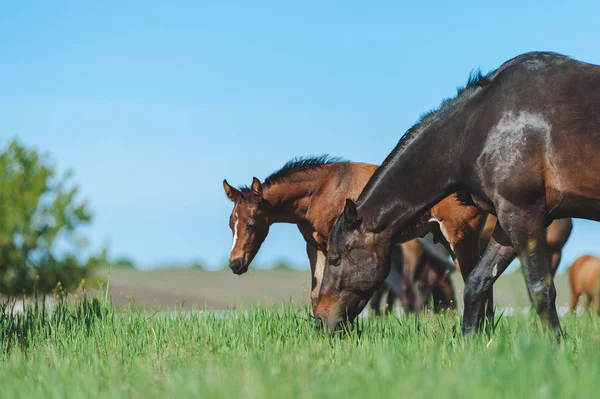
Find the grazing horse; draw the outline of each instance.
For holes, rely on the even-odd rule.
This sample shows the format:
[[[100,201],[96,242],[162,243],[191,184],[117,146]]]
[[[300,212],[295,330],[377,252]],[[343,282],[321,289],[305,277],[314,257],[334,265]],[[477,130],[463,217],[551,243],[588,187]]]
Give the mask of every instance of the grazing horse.
[[[326,257],[328,236],[334,221],[343,208],[345,198],[349,197],[356,198],[378,166],[361,163],[341,162],[338,158],[319,157],[292,160],[265,179],[263,184],[255,177],[250,187],[234,188],[224,180],[223,184],[225,192],[234,205],[229,221],[233,234],[233,243],[230,255],[230,267],[235,274],[244,274],[266,238],[271,224],[281,222],[296,224],[306,242],[306,248],[311,268],[311,299],[313,306],[320,287],[322,273]],[[396,248],[403,253],[406,269],[415,269],[417,264],[422,261],[427,264],[428,270],[435,275],[443,275],[449,266],[420,243],[406,243]],[[428,282],[436,283],[442,281],[444,288],[436,288],[435,295],[452,295],[442,298],[434,298],[434,302],[442,302],[449,307],[455,302],[452,287],[448,288],[448,283],[439,278],[431,276]],[[389,284],[391,288],[400,292],[403,280],[398,274],[390,273]],[[398,272],[402,274],[403,267],[399,266]]]
[[[600,306],[600,258],[589,255],[584,255],[577,258],[570,267],[568,271],[571,290],[571,312],[575,311],[580,297],[584,292],[587,296],[586,308],[589,309],[591,304],[593,312],[598,313]]]
[[[453,192],[458,192],[461,199],[497,217],[498,222],[479,264],[467,277],[464,294],[463,334],[468,335],[480,324],[481,308],[494,283],[517,253],[520,259],[529,293],[542,323],[560,331],[560,325],[555,305],[556,292],[552,276],[550,254],[546,240],[546,228],[552,220],[571,217],[600,220],[600,67],[549,52],[532,52],[515,57],[487,75],[475,73],[453,99],[445,100],[439,108],[423,116],[402,138],[371,178],[356,202],[348,199],[330,234],[329,251],[315,315],[317,324],[332,329],[351,323],[389,272],[390,244],[412,239],[428,220],[426,216],[432,206]]]

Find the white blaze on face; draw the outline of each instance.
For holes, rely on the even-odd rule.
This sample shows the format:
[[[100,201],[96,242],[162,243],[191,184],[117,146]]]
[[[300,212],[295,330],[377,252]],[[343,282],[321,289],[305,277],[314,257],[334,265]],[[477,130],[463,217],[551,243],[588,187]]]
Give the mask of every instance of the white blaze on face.
[[[231,250],[233,250],[235,247],[237,241],[238,235],[238,224],[239,220],[238,217],[238,213],[236,212],[234,216],[235,221],[234,226],[234,232],[232,248]]]
[[[317,258],[316,262],[314,275],[315,281],[315,286],[311,294],[312,299],[317,299],[320,289],[322,282],[326,257],[324,253],[320,251],[317,251]]]

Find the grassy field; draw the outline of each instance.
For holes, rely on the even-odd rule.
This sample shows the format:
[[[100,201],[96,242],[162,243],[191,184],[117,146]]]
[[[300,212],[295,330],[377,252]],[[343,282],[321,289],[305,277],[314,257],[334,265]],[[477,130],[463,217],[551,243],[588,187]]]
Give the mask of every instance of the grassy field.
[[[316,332],[307,310],[253,307],[245,312],[214,313],[202,310],[151,313],[141,309],[111,307],[97,301],[60,306],[50,315],[32,309],[20,315],[12,315],[4,309],[0,313],[0,337],[3,343],[0,358],[0,378],[3,398],[39,397],[169,397],[244,398],[393,397],[428,398],[532,397],[539,398],[562,397],[596,398],[600,389],[600,319],[587,314],[581,317],[569,316],[561,319],[567,336],[560,344],[539,329],[537,319],[532,316],[503,317],[494,332],[465,340],[459,334],[460,323],[455,312],[439,316],[367,318],[361,321],[360,330],[341,336],[327,336]]]

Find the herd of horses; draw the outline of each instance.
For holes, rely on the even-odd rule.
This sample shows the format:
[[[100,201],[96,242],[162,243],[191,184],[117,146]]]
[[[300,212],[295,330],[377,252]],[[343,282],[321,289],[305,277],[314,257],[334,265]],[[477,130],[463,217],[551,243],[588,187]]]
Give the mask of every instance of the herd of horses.
[[[225,180],[222,186],[234,206],[229,221],[233,236],[229,265],[235,274],[245,274],[274,222],[296,224],[305,241],[311,269],[311,303],[317,327],[333,330],[350,326],[369,301],[377,313],[386,290],[389,305],[397,297],[405,311],[420,312],[432,298],[435,310],[455,307],[455,294],[449,274],[456,267],[465,281],[463,335],[468,335],[482,327],[486,318],[494,318],[493,283],[518,255],[530,297],[544,325],[561,331],[555,304],[556,293],[553,278],[572,229],[572,218],[600,219],[600,67],[550,52],[531,52],[513,58],[488,74],[474,73],[454,98],[445,100],[439,108],[425,115],[405,133],[381,166],[323,157],[304,158],[292,160],[262,182],[255,177],[250,186],[235,188]],[[595,310],[599,307],[600,260],[589,256],[579,258],[569,270],[574,309],[580,294],[587,293]],[[454,264],[437,248],[440,244],[454,260]]]

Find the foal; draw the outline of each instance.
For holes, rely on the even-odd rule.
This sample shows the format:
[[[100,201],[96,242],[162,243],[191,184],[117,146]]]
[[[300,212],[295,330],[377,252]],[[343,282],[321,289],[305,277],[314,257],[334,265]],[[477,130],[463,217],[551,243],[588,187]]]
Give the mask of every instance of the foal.
[[[230,267],[235,274],[244,274],[267,236],[271,224],[280,222],[296,224],[306,243],[306,250],[310,263],[312,280],[311,289],[311,299],[313,303],[319,291],[327,250],[329,232],[337,216],[342,211],[345,198],[356,198],[378,166],[362,163],[340,162],[337,158],[321,157],[300,159],[291,161],[265,179],[263,184],[255,177],[250,187],[234,188],[224,180],[223,184],[226,195],[235,204],[230,217],[230,224],[233,234],[233,243],[230,255]],[[402,251],[404,258],[410,257],[412,263],[419,262],[430,251],[417,242],[396,247],[393,252]],[[448,283],[444,280],[445,287],[442,291],[450,297],[437,300],[446,303],[455,303],[453,289],[447,287]],[[433,266],[434,274],[444,274],[448,266],[438,262]],[[417,267],[408,263],[407,270]],[[398,290],[399,281],[391,287]],[[438,282],[432,276],[431,281]],[[403,274],[401,266],[398,271]]]

